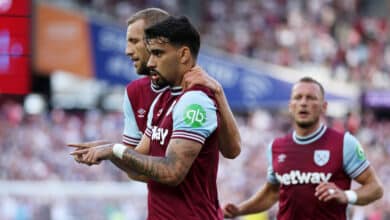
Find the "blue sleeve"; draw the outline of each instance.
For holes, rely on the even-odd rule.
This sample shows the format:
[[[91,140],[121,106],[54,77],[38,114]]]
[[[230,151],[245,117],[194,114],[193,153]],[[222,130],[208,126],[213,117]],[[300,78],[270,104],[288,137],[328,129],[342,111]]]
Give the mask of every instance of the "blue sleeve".
[[[272,184],[279,184],[279,183],[274,172],[272,162],[272,146],[273,142],[272,142],[268,145],[266,153],[268,165],[267,172],[267,181]]]
[[[343,153],[343,166],[344,170],[349,176],[349,177],[353,179],[360,175],[369,165],[369,163],[366,159],[366,157],[362,147],[358,140],[353,136],[350,133],[346,132],[344,136]]]
[[[189,91],[184,94],[178,101],[174,107],[172,115],[173,119],[173,131],[172,138],[181,138],[193,140],[204,144],[206,138],[210,136],[217,127],[218,124],[217,119],[216,107],[213,102],[204,92],[200,91]]]
[[[136,146],[139,142],[140,141],[142,136],[142,132],[139,130],[132,107],[130,100],[128,97],[127,92],[125,92],[123,104],[124,121],[123,142],[127,144]]]

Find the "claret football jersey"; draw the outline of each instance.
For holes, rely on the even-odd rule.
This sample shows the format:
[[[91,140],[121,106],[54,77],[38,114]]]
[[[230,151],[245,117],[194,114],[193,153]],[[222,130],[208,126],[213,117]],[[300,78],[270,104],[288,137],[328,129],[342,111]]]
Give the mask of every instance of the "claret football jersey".
[[[154,102],[150,110],[148,118],[148,126],[145,133],[151,140],[149,155],[164,157],[166,150],[171,139],[186,139],[202,144],[202,148],[192,165],[184,180],[177,186],[169,186],[152,180],[148,182],[148,220],[166,219],[207,220],[223,219],[217,196],[217,189],[216,182],[219,156],[218,149],[217,126],[218,128],[218,116],[214,98],[211,92],[206,88],[197,86],[189,90],[182,92],[180,88],[174,88],[170,91],[166,91],[159,95]]]
[[[369,163],[366,159],[361,146],[357,139],[349,133],[341,133],[322,125],[317,131],[306,137],[300,137],[295,132],[274,140],[268,149],[267,154],[269,164],[267,177],[269,182],[275,184],[280,184],[278,219],[346,219],[346,205],[340,204],[335,201],[324,202],[319,200],[314,194],[316,186],[321,182],[333,182],[340,188],[344,190],[350,189],[351,179],[355,178],[368,168]]]
[[[151,105],[156,96],[169,87],[158,88],[158,86],[154,85],[148,77],[144,77],[133,81],[127,85],[124,97],[123,106],[124,116],[124,120],[123,143],[129,145],[136,146],[139,142],[146,128],[147,118],[148,113]]]

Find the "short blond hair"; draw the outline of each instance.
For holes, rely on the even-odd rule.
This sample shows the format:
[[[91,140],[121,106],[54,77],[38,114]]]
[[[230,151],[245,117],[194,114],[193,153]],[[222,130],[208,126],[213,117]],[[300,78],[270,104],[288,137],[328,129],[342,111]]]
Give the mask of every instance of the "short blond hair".
[[[148,9],[144,9],[137,12],[128,19],[127,24],[128,25],[129,25],[141,19],[144,20],[146,27],[148,27],[164,20],[169,17],[169,13],[161,9],[157,8],[146,8]]]
[[[313,83],[319,86],[321,93],[323,97],[325,96],[325,92],[324,88],[321,83],[314,79],[314,78],[307,76],[303,77],[298,81],[298,83],[300,82],[309,83]]]

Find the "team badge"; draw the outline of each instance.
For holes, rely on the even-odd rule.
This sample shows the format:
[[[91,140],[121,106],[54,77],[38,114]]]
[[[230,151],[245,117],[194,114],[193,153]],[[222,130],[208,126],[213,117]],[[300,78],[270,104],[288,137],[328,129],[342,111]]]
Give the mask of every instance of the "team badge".
[[[284,162],[287,156],[285,155],[287,154],[280,154],[278,157],[278,162],[280,163]]]
[[[197,104],[188,105],[184,112],[184,121],[185,123],[193,128],[197,128],[202,126],[206,121],[206,113],[202,106]]]
[[[146,110],[142,108],[140,108],[139,110],[138,108],[137,115],[139,118],[143,118],[145,116]]]
[[[330,157],[330,151],[328,150],[315,150],[314,155],[314,160],[315,164],[317,164],[319,166],[323,166],[329,161]]]

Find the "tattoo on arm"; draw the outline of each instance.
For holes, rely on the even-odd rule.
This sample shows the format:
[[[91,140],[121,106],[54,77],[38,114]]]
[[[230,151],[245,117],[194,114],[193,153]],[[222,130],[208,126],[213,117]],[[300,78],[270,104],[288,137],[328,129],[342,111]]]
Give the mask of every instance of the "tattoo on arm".
[[[163,183],[175,185],[179,183],[184,179],[190,168],[193,162],[197,156],[201,148],[201,144],[196,142],[183,139],[172,139],[168,146],[165,157],[161,157],[149,156],[140,154],[135,151],[131,149],[126,149],[123,156],[123,160],[133,168],[133,170],[150,178],[158,182]]]

